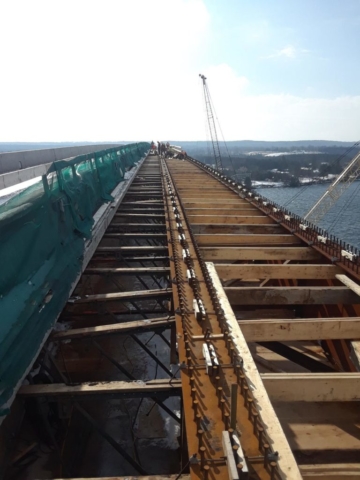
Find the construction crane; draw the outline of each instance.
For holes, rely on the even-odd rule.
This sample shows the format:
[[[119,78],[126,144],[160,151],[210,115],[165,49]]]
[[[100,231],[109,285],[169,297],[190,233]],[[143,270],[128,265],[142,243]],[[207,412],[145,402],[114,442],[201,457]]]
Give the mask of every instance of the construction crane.
[[[211,99],[207,83],[206,81],[207,79],[203,74],[199,74],[200,78],[202,79],[206,111],[209,128],[211,138],[216,169],[223,172],[223,167],[222,160],[215,123],[214,110]]]
[[[326,191],[305,216],[304,219],[316,225],[326,214],[333,206],[347,189],[352,185],[360,174],[360,153],[358,153],[329,187]]]

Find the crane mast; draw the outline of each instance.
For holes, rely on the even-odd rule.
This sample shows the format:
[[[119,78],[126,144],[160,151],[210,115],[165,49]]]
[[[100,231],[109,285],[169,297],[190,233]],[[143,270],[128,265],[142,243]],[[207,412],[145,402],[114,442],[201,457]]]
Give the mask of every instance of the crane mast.
[[[329,187],[319,200],[315,204],[305,216],[304,219],[316,225],[326,214],[357,178],[360,174],[360,154],[359,152]]]
[[[207,80],[205,76],[201,74],[199,75],[202,80],[206,111],[208,123],[211,139],[213,149],[213,153],[216,167],[216,169],[222,172],[223,170],[222,158],[221,155],[216,128],[214,115],[213,110],[212,103],[208,87],[206,81]]]

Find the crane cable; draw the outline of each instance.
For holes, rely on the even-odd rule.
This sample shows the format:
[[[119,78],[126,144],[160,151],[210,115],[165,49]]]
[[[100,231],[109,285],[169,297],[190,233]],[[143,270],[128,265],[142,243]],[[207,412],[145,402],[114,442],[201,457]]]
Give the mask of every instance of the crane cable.
[[[283,204],[283,207],[285,207],[289,205],[303,193],[308,189],[310,185],[303,185],[298,192],[297,192],[291,197]]]
[[[231,157],[228,149],[220,123],[218,118],[214,104],[211,97],[210,91],[208,89],[208,94],[214,113],[215,118],[217,122],[221,135],[227,154],[227,155],[229,158],[233,173],[235,179],[236,174],[236,171]]]
[[[336,215],[330,226],[328,228],[330,231],[339,221],[342,213],[346,208],[350,207],[350,206],[356,197],[360,189],[360,181],[353,194],[354,195],[349,196],[349,197]]]

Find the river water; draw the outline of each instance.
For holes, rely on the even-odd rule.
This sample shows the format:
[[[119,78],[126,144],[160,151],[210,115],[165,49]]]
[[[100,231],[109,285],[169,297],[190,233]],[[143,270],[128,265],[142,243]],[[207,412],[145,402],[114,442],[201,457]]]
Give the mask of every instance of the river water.
[[[319,223],[320,227],[325,229],[330,233],[335,235],[340,239],[356,247],[360,248],[360,182],[355,182],[342,196],[332,208]],[[273,188],[257,188],[256,191],[265,197],[285,207],[289,210],[301,216],[305,215],[326,190],[330,184],[324,184],[322,185],[313,185],[296,188],[283,187]]]

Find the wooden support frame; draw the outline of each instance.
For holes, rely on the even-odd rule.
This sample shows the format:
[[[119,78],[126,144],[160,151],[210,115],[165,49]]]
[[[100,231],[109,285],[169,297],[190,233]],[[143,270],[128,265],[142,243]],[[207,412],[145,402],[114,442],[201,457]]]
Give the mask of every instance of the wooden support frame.
[[[262,212],[253,207],[251,208],[227,208],[229,207],[223,208],[219,208],[218,204],[214,207],[210,206],[206,208],[187,208],[187,212],[190,218],[195,215],[197,216],[210,215],[215,216],[234,215],[249,216],[254,217],[254,216],[262,218],[266,218]]]
[[[360,286],[348,277],[347,275],[339,274],[340,275],[336,275],[337,281],[338,280],[354,292],[354,294],[360,296]],[[360,370],[360,341],[352,341],[351,344],[351,357],[353,362],[357,369],[358,370]]]
[[[165,217],[165,214],[152,214],[150,213],[146,214],[122,213],[120,212],[115,214],[115,218],[122,218],[149,219],[162,219],[162,221]]]
[[[116,246],[100,247],[96,250],[96,254],[103,253],[115,253],[119,252],[123,254],[132,253],[143,253],[164,252],[168,252],[168,246],[156,246],[146,245],[144,246]]]
[[[107,232],[122,233],[122,230],[126,230],[126,232],[132,233],[132,231],[141,233],[142,231],[155,230],[165,231],[165,224],[161,223],[128,223],[114,222],[109,225]]]
[[[128,322],[118,323],[107,325],[102,325],[91,327],[87,327],[75,329],[70,329],[66,331],[60,331],[56,332],[51,336],[51,340],[55,341],[59,341],[71,339],[78,339],[116,334],[139,333],[150,330],[151,331],[162,330],[170,328],[175,324],[174,317],[169,318],[161,318],[140,320]]]
[[[301,244],[301,240],[290,234],[275,234],[271,235],[263,234],[199,234],[195,236],[200,247],[215,245],[254,245],[297,245]]]
[[[236,212],[236,214],[230,215],[221,215],[220,213],[217,215],[213,214],[212,216],[210,213],[201,215],[196,215],[192,214],[188,216],[189,221],[193,224],[205,224],[209,225],[213,223],[228,224],[252,224],[273,225],[277,224],[269,217],[265,216],[261,216],[241,215]]]
[[[28,385],[20,387],[18,394],[21,397],[45,397],[51,399],[56,400],[60,397],[71,397],[88,398],[97,395],[117,395],[131,397],[140,397],[147,396],[151,397],[157,394],[164,394],[170,396],[179,396],[181,393],[181,381],[177,379],[161,379],[145,382],[140,382],[136,381],[132,382],[119,381],[97,382],[89,382],[73,385],[68,385],[60,383],[56,384]]]
[[[300,470],[302,475],[305,480],[358,480],[360,477],[360,463],[352,464],[354,463],[349,463],[337,464],[331,463],[329,464],[318,464],[300,465]]]
[[[255,260],[291,260],[306,261],[317,260],[321,257],[316,251],[309,247],[298,247],[294,246],[284,247],[233,247],[209,247],[203,246],[201,251],[205,261],[211,261],[215,262],[220,261]]]
[[[274,265],[234,264],[222,264],[216,266],[217,272],[220,278],[224,281],[239,279],[245,280],[257,278],[262,279],[310,279],[314,280],[325,279],[334,279],[337,274],[342,271],[341,268],[334,265],[313,264],[307,265],[288,264],[278,265]]]
[[[75,299],[70,303],[76,304],[97,302],[120,301],[134,300],[150,298],[157,298],[166,297],[170,298],[172,294],[172,288],[167,288],[165,289],[146,290],[138,291],[130,291],[111,293],[102,294],[88,295],[86,297]]]
[[[283,228],[278,224],[246,224],[214,223],[212,222],[211,224],[193,223],[192,226],[193,233],[196,235],[203,234],[270,234],[280,234],[285,232]]]
[[[135,268],[128,267],[114,268],[110,268],[88,267],[84,272],[85,275],[166,275],[170,273],[170,267],[133,267]],[[151,257],[147,260],[152,260],[153,258]]]
[[[165,261],[169,262],[169,257],[167,256],[156,255],[148,256],[126,256],[118,258],[114,256],[108,255],[102,256],[98,256],[94,255],[94,261],[92,261],[92,265],[98,265],[105,266],[107,261],[111,261],[126,262],[124,263],[131,262],[152,262],[161,261],[165,262]]]
[[[135,232],[127,233],[113,233],[109,232],[104,234],[104,238],[120,238],[118,239],[125,238],[135,238],[156,239],[166,239],[167,237],[165,233],[154,233],[150,232],[142,233]]]
[[[339,304],[360,304],[360,298],[356,294],[346,287],[225,287],[225,291],[232,305],[297,305],[320,304],[330,305]]]
[[[302,319],[298,318],[294,319],[272,319],[240,320],[239,325],[245,337],[248,342],[286,341],[307,340],[346,339],[351,339],[360,338],[360,317],[339,317],[335,318],[310,318]]]
[[[261,375],[263,381],[267,391],[272,401],[281,402],[291,401],[296,402],[348,402],[360,400],[360,373],[335,372],[333,373],[266,373]]]
[[[132,476],[132,475],[112,477],[97,477],[75,478],[67,479],[63,478],[51,479],[54,480],[191,480],[189,475],[185,474],[181,475],[176,474],[174,475],[150,475]]]

